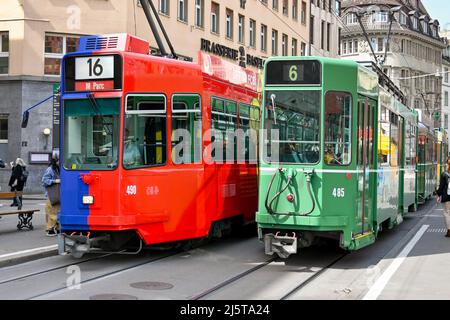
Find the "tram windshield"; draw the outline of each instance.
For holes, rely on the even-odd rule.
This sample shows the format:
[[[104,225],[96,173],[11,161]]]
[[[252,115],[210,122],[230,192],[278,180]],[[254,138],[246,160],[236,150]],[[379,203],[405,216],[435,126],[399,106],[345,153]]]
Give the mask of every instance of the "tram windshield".
[[[264,128],[266,129],[266,136],[264,146],[264,160],[268,163],[314,164],[319,162],[320,148],[320,121],[321,99],[321,91],[317,90],[307,90],[301,91],[297,90],[295,91],[267,91],[266,98],[266,103]]]
[[[117,168],[118,160],[119,132],[120,99],[95,99],[96,107],[89,99],[80,99],[78,100],[66,100],[64,103],[64,166],[66,170],[112,170]]]

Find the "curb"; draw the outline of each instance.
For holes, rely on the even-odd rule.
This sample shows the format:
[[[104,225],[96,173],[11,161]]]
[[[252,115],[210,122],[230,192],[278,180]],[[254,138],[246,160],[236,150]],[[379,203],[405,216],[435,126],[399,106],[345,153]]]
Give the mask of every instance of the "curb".
[[[58,249],[57,245],[51,245],[51,246],[33,249],[21,251],[17,253],[13,253],[7,254],[0,256],[0,267],[10,266],[43,258],[56,255],[58,254]]]

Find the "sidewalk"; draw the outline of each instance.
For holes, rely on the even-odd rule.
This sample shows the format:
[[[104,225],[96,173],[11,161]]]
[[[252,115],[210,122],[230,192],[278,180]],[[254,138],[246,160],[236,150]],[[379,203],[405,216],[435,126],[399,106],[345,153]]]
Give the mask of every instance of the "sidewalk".
[[[410,244],[413,246],[411,250],[385,286],[378,299],[403,300],[431,299],[436,300],[450,300],[450,238],[444,237],[447,230],[444,219],[442,206],[438,205],[433,211],[426,215],[421,224],[420,229],[416,232],[417,242]]]
[[[0,220],[0,267],[9,264],[21,262],[27,260],[34,259],[38,257],[57,253],[56,245],[57,241],[57,237],[47,237],[45,233],[46,226],[45,215],[45,200],[40,200],[39,195],[32,200],[24,199],[24,205],[22,210],[31,209],[37,209],[41,211],[34,213],[32,222],[35,230],[29,231],[26,229],[21,231],[17,231],[18,215],[13,215],[3,216]],[[0,200],[0,212],[11,211],[17,210],[17,207],[10,207],[11,200]]]

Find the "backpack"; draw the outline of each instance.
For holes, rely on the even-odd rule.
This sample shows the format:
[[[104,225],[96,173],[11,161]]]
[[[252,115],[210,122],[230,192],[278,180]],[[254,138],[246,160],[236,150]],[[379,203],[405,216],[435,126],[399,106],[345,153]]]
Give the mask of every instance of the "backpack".
[[[24,167],[22,171],[22,174],[20,178],[19,178],[21,182],[24,182],[22,183],[26,184],[29,174],[29,172],[27,171],[25,167]]]
[[[447,195],[449,195],[450,197],[450,174],[446,172],[444,172],[445,175],[447,179]]]

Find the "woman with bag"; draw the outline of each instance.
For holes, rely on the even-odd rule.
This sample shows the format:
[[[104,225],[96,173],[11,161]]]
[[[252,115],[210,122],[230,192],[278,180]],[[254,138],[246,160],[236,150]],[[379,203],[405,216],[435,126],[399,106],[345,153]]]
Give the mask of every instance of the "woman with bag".
[[[437,192],[438,197],[436,202],[444,204],[444,215],[446,223],[447,229],[447,233],[444,237],[450,237],[450,157],[447,160],[447,170],[443,172],[440,178],[440,183],[439,188]]]
[[[22,158],[17,158],[15,162],[10,164],[12,164],[12,173],[8,184],[11,188],[11,192],[19,191],[19,192],[23,191],[27,178],[26,165]],[[22,196],[13,199],[11,206],[18,206],[20,210],[22,203]]]
[[[46,215],[47,226],[46,231],[46,236],[56,236],[58,232],[57,231],[57,216],[60,208],[59,201],[59,192],[60,178],[59,159],[52,158],[51,162],[44,175],[42,179],[42,183],[46,191],[46,195],[48,198],[45,209]]]

